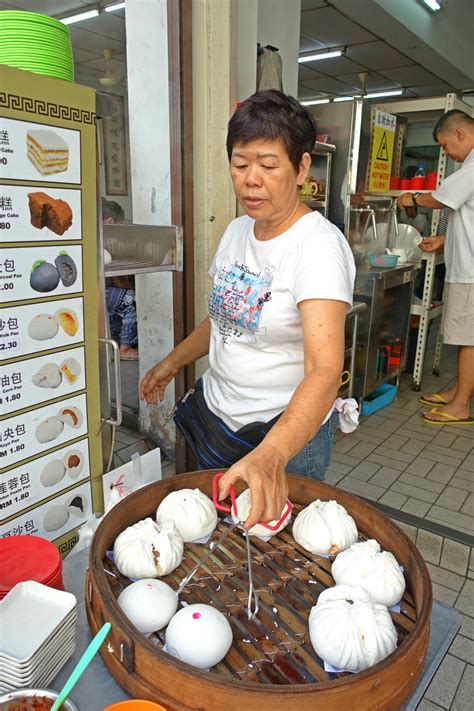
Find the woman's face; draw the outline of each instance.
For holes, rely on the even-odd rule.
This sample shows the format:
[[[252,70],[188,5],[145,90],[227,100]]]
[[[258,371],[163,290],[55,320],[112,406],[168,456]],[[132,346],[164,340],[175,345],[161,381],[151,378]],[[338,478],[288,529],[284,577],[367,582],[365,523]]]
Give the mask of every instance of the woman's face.
[[[311,159],[308,153],[304,154],[297,173],[290,160],[286,148],[282,140],[257,139],[246,144],[238,143],[234,145],[231,158],[230,172],[236,197],[248,215],[257,221],[280,220],[291,214],[299,203],[298,186],[302,185],[307,175]]]

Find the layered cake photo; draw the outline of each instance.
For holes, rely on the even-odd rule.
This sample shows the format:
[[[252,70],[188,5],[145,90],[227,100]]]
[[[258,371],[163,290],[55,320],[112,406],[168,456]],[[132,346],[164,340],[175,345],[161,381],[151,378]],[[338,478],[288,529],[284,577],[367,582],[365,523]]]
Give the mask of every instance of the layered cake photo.
[[[56,199],[43,192],[33,192],[28,194],[31,223],[34,227],[41,229],[45,226],[56,234],[61,236],[67,231],[72,224],[73,213],[69,204],[65,201],[60,199]]]
[[[31,129],[27,131],[26,143],[27,141],[27,156],[41,176],[50,175],[68,170],[69,160],[69,148],[65,141],[54,131],[41,129],[33,130]]]

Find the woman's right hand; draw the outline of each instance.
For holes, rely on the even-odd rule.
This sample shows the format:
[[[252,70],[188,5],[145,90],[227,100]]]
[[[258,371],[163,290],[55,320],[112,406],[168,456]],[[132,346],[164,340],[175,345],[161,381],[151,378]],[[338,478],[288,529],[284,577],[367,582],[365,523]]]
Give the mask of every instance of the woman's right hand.
[[[147,372],[140,384],[139,394],[141,400],[145,400],[149,404],[157,404],[158,400],[163,401],[166,387],[176,376],[180,369],[171,361],[169,357],[166,357]]]

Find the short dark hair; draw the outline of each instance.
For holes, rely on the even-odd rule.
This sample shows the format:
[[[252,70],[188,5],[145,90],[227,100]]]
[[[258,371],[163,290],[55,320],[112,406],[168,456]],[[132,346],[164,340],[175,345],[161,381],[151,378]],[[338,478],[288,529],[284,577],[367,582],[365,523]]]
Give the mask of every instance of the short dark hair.
[[[254,140],[263,139],[276,139],[281,138],[285,145],[290,160],[297,172],[302,157],[305,152],[311,153],[316,137],[317,130],[315,121],[312,116],[296,99],[277,90],[258,91],[241,103],[232,116],[228,124],[227,143],[227,152],[230,161],[234,144],[239,143],[246,144]]]
[[[116,224],[124,221],[125,217],[124,211],[121,205],[114,201],[110,201],[103,197],[102,197],[101,201],[102,209],[102,219],[104,220],[112,218]]]
[[[437,142],[440,134],[451,130],[459,125],[465,124],[471,128],[474,128],[474,120],[466,112],[456,109],[452,109],[443,114],[437,123],[433,131],[433,139]]]

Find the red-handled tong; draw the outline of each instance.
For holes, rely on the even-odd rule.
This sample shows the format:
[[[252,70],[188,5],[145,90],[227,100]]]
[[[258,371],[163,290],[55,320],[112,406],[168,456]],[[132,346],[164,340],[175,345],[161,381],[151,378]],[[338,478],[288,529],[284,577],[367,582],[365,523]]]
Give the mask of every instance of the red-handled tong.
[[[229,513],[233,513],[236,518],[239,518],[234,488],[231,485],[229,494],[231,499],[231,507],[225,506],[219,503],[218,498],[218,481],[223,475],[223,473],[218,473],[214,475],[212,485],[212,498],[216,509]],[[272,531],[277,530],[283,522],[291,513],[292,509],[292,505],[290,501],[286,499],[284,511],[278,521],[276,521],[274,525],[264,522],[259,522],[260,525]]]

